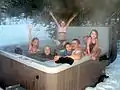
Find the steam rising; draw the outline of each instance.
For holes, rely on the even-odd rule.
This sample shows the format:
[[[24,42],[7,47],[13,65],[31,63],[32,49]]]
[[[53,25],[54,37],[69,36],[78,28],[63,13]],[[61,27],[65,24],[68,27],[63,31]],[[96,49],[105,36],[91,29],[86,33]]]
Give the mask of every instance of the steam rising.
[[[80,19],[79,18],[84,21],[85,20],[90,20],[88,21],[93,22],[95,21],[103,23],[108,18],[115,12],[116,12],[119,7],[120,1],[118,0],[21,0],[1,0],[0,3],[0,13],[1,21],[0,19],[2,25],[6,17],[7,18],[8,18],[12,16],[17,16],[17,18],[20,17],[21,13],[24,13],[26,17],[30,16],[35,17],[37,16],[37,19],[33,18],[37,21],[35,22],[40,22],[37,20],[40,20],[41,22],[40,15],[42,19],[43,18],[44,18],[43,22],[45,21],[49,21],[51,20],[49,15],[48,12],[50,10],[58,13],[55,13],[59,18],[62,14],[64,18],[65,14],[69,16],[70,15],[66,13],[73,12],[71,13],[78,12],[79,12],[79,16],[75,19]],[[34,13],[37,12],[39,13]],[[77,24],[77,20],[76,21]],[[45,20],[46,19],[48,20]]]

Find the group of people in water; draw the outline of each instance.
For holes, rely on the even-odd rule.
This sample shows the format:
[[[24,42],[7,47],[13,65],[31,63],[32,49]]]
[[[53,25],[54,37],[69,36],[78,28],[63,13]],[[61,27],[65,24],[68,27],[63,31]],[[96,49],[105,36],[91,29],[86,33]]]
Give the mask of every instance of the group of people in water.
[[[64,21],[61,21],[59,24],[56,18],[54,16],[52,12],[50,12],[50,14],[55,22],[56,22],[58,28],[57,31],[58,32],[57,35],[57,40],[60,41],[61,45],[62,43],[64,50],[60,51],[63,53],[59,54],[56,52],[57,53],[53,55],[51,52],[51,49],[49,45],[48,47],[48,45],[44,47],[43,53],[40,55],[45,57],[43,58],[47,58],[50,59],[48,58],[52,59],[51,58],[55,61],[59,60],[60,57],[68,57],[73,59],[74,60],[78,60],[82,58],[82,56],[87,55],[91,56],[92,61],[93,60],[97,60],[95,59],[99,58],[100,53],[101,51],[99,47],[98,40],[98,34],[97,30],[93,30],[89,33],[91,34],[83,37],[83,38],[85,46],[83,47],[81,47],[81,44],[79,39],[73,39],[71,43],[69,41],[68,43],[65,36],[66,36],[66,31],[70,23],[75,17],[78,14],[74,14],[72,18],[71,17],[67,24],[66,25]],[[38,38],[32,38],[32,25],[28,25],[29,35],[29,40],[28,53],[31,54],[35,54],[39,52],[40,51],[39,46],[40,42]],[[66,43],[63,45],[63,42],[67,42]]]
[[[99,49],[98,38],[98,34],[97,30],[92,30],[90,34],[91,35],[85,36],[83,38],[85,46],[83,47],[82,47],[80,42],[79,39],[73,39],[71,43],[68,42],[64,45],[65,49],[63,53],[62,51],[63,55],[59,56],[60,55],[55,56],[54,59],[55,61],[59,59],[61,56],[68,57],[73,58],[71,59],[77,60],[81,59],[84,55],[86,55],[90,56],[92,60],[95,60],[99,58],[101,51],[100,47]]]

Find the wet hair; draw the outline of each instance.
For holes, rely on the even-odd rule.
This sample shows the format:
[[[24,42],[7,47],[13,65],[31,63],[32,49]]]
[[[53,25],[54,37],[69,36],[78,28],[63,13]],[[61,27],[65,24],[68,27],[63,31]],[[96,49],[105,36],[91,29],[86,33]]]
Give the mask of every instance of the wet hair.
[[[71,43],[67,42],[66,42],[64,46],[65,49],[67,45],[71,45]]]
[[[22,49],[17,47],[16,49],[15,47],[14,53],[22,55],[23,54],[23,50]]]
[[[31,44],[33,47],[32,43],[33,41],[38,40],[39,41],[39,39],[35,37],[35,38],[32,39]],[[37,49],[39,46],[39,42],[38,44]]]
[[[91,31],[89,36],[91,37],[91,33],[94,32],[96,33],[96,38],[98,38],[98,31],[96,29],[92,29],[92,31]]]
[[[74,39],[71,41],[75,41],[79,44],[80,44],[80,40],[78,39]]]

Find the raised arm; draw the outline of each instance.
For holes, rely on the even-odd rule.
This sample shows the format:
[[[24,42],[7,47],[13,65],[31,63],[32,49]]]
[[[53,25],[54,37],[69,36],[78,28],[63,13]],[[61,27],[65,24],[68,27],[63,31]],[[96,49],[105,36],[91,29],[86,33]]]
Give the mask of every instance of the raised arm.
[[[77,15],[77,13],[75,13],[69,20],[66,25],[67,28],[72,21]]]
[[[89,47],[91,40],[90,36],[87,41],[87,51],[90,56],[90,45]]]
[[[60,26],[57,20],[54,16],[52,12],[49,12],[53,19],[57,25],[58,26]]]
[[[29,25],[27,26],[28,32],[29,44],[31,43],[32,37],[32,25]]]

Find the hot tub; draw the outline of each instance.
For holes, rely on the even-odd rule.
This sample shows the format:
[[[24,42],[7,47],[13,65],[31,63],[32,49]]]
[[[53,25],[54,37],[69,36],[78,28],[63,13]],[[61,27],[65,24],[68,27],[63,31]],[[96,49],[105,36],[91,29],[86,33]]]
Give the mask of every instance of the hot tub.
[[[104,70],[107,63],[107,61],[106,60],[98,61],[100,60],[93,61],[92,59],[91,61],[89,56],[84,56],[81,60],[77,60],[72,64],[74,65],[62,64],[55,64],[53,60],[44,61],[44,62],[39,60],[33,59],[26,56],[20,55],[10,52],[8,52],[2,49],[1,51],[0,49],[0,81],[6,84],[7,85],[12,85],[20,83],[20,84],[28,90],[84,90],[85,87],[92,85],[96,82],[98,78],[102,73],[103,69]],[[103,55],[107,55],[109,58],[113,49],[115,50],[115,44],[114,47],[112,43],[115,43],[115,40],[112,34],[114,33],[115,34],[114,30],[113,30],[108,27],[71,27],[73,28],[69,28],[69,32],[66,34],[68,35],[67,38],[72,39],[74,36],[74,39],[76,34],[76,38],[79,38],[83,36],[84,35],[88,34],[88,30],[92,28],[97,28],[99,35],[100,40],[99,40],[102,51],[101,56]],[[73,29],[78,30],[79,30],[79,33],[75,34],[72,34],[70,38],[69,36],[71,32],[72,33]],[[104,37],[101,36],[105,35],[104,36]],[[76,32],[78,31],[73,31]]]
[[[101,64],[99,61],[91,61],[88,56],[83,57],[81,60],[77,61],[75,61],[73,65],[63,64],[56,64],[52,61],[48,61],[42,62],[26,57],[27,56],[17,55],[15,54],[2,51],[0,51],[1,55],[1,59],[2,59],[0,64],[1,68],[1,79],[3,79],[6,83],[8,85],[15,84],[19,83],[29,90],[78,90],[82,89],[86,86],[91,84],[90,83],[94,81],[98,78],[101,73],[101,70],[103,70],[103,66],[106,66]]]

